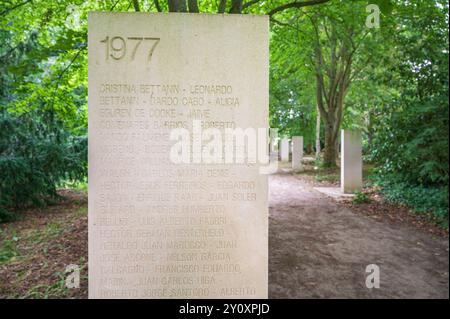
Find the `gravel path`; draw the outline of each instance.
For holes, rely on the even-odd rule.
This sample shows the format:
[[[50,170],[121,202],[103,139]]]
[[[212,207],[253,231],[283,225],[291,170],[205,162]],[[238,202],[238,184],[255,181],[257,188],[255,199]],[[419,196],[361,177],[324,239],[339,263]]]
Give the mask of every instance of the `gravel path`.
[[[346,208],[336,204],[333,200],[318,192],[298,178],[286,173],[270,176],[269,263],[269,298],[449,298],[449,246],[448,239],[434,236],[407,225],[393,225],[377,221],[365,216],[358,215]],[[368,264],[377,264],[380,269],[380,289],[367,289],[365,283],[367,275],[365,271]]]

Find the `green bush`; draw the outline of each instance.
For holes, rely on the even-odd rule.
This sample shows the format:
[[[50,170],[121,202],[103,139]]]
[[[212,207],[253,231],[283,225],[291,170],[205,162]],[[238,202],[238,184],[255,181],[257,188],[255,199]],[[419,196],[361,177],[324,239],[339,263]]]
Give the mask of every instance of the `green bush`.
[[[447,13],[436,6],[418,6],[416,11],[422,13],[414,18],[414,24],[405,32],[398,32],[393,35],[396,49],[392,59],[392,68],[377,78],[388,90],[390,96],[372,110],[371,125],[370,157],[379,168],[376,175],[385,197],[391,202],[407,205],[415,212],[423,214],[439,224],[448,227],[449,137],[449,77],[448,30],[446,20]],[[436,18],[436,24],[429,28],[429,13]]]
[[[14,213],[17,209],[31,205],[42,206],[57,198],[56,188],[65,180],[81,180],[86,176],[87,168],[87,138],[83,136],[76,136],[70,133],[51,111],[42,111],[38,110],[20,114],[12,114],[0,108],[0,223],[14,217]]]
[[[448,229],[449,215],[449,200],[448,185],[444,186],[440,186],[428,187],[413,185],[405,182],[397,181],[393,178],[389,179],[385,178],[382,182],[378,181],[378,185],[382,186],[382,194],[388,201],[392,203],[405,205],[411,208],[414,212],[426,215],[430,220],[443,227]]]
[[[354,199],[353,197],[353,202],[356,204],[368,203],[370,202],[370,198],[369,197],[366,193],[362,192],[356,192],[355,195]]]

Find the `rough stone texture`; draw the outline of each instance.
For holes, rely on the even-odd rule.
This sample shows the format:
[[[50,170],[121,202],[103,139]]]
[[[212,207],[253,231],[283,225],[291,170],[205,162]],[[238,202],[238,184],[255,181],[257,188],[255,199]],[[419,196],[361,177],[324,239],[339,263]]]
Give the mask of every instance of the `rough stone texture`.
[[[301,171],[303,170],[303,166],[302,162],[303,158],[303,136],[295,136],[293,137],[292,138],[292,166],[293,170],[297,171]]]
[[[169,138],[173,128],[193,129],[193,120],[201,121],[203,128],[214,127],[223,132],[225,127],[266,128],[268,121],[268,18],[264,16],[124,13],[90,13],[89,18],[89,279],[89,294],[91,298],[266,298],[268,286],[268,226],[267,177],[260,174],[258,165],[227,164],[176,164],[170,161],[169,154],[174,141]]]
[[[362,139],[360,131],[356,131],[342,130],[341,133],[341,189],[343,193],[354,193],[362,190]]]

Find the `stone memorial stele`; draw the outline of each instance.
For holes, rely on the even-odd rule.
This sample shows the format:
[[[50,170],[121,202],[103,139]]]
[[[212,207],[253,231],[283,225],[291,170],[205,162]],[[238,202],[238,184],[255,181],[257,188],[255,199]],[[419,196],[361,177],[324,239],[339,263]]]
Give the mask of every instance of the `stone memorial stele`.
[[[280,158],[282,162],[289,162],[290,147],[290,143],[289,139],[286,138],[282,138],[280,142]]]
[[[292,138],[292,169],[296,171],[302,171],[303,169],[302,161],[303,159],[303,136],[295,136],[293,137]]]
[[[272,136],[270,138],[270,152],[276,152],[278,149],[278,143],[276,138]]]
[[[268,128],[268,16],[237,15],[117,13],[91,12],[88,19],[89,147],[89,298],[268,298],[268,193],[267,176],[260,173],[258,164],[243,163],[206,162],[189,153],[188,162],[178,162],[173,160],[179,153],[199,145],[202,156],[209,143],[202,134],[196,135],[194,127],[220,134],[227,128]],[[172,134],[177,131],[192,133],[175,153]]]
[[[363,183],[362,178],[362,142],[361,131],[357,130],[341,130],[341,191],[344,193],[353,193],[361,191]]]

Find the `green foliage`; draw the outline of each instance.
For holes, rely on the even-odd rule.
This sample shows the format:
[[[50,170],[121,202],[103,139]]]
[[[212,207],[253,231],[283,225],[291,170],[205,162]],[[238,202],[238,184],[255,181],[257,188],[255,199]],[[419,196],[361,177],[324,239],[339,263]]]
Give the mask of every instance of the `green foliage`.
[[[381,166],[380,174],[390,180],[389,175],[394,175],[399,179],[411,185],[428,187],[448,185],[448,162],[449,158],[448,147],[449,124],[448,83],[449,62],[448,47],[448,4],[439,6],[421,2],[403,7],[398,19],[402,26],[396,34],[386,39],[397,49],[392,52],[392,60],[386,61],[390,68],[388,75],[379,74],[373,80],[384,86],[394,88],[390,99],[374,108],[373,128],[376,132],[372,140],[371,155]]]
[[[302,87],[302,83],[299,79],[299,75],[287,75],[279,72],[276,66],[271,69],[270,88],[270,126],[278,128],[280,135],[289,137],[294,136],[303,136],[305,145],[314,144],[315,134],[315,129],[316,109],[311,98],[311,93],[304,89],[296,89]]]
[[[13,258],[19,256],[19,253],[16,246],[16,242],[18,241],[18,237],[14,236],[10,239],[4,239],[0,247],[0,265],[8,262]]]
[[[84,192],[87,192],[88,188],[88,185],[87,178],[80,180],[69,180],[65,182],[62,186],[63,188],[67,188],[76,190]]]
[[[387,200],[392,203],[404,205],[411,207],[414,212],[426,215],[429,219],[445,228],[448,228],[449,216],[449,193],[448,185],[444,186],[425,187],[421,186],[413,185],[400,181],[396,181],[394,176],[390,181],[385,175],[384,180],[379,180],[378,183],[382,188],[382,193]]]
[[[279,127],[281,136],[303,135],[306,148],[315,145],[316,111],[316,74],[322,72],[325,77],[325,88],[330,88],[330,67],[337,64],[330,60],[335,41],[349,44],[356,49],[351,66],[351,84],[346,93],[341,128],[356,128],[364,131],[363,150],[367,159],[379,167],[376,174],[377,179],[385,182],[385,192],[398,202],[409,203],[421,211],[435,211],[438,216],[445,215],[443,191],[448,184],[448,93],[448,1],[352,0],[333,0],[321,5],[287,9],[271,15],[270,36],[270,127]],[[65,180],[70,181],[62,186],[85,189],[86,157],[87,97],[87,11],[134,11],[132,2],[111,0],[99,1],[66,0],[54,1],[34,0],[21,2],[0,2],[0,220],[12,218],[16,207],[31,204],[43,205],[55,195],[55,188]],[[276,7],[287,4],[285,0],[245,2],[244,13],[266,14]],[[377,4],[381,10],[381,25],[379,29],[367,29],[365,25],[367,4]],[[323,70],[316,70],[313,58],[317,38],[325,60]],[[219,1],[199,1],[200,12],[216,13]],[[138,1],[142,12],[156,12],[156,7],[153,1]],[[412,202],[411,188],[420,197],[426,196],[426,205]],[[324,119],[322,115],[321,138],[324,146]],[[167,11],[167,1],[159,1],[163,11]],[[227,0],[226,13],[230,10],[232,2]],[[317,31],[311,19],[317,19]],[[339,50],[334,57],[345,56]],[[320,170],[319,179],[326,175]]]
[[[373,157],[381,163],[380,176],[398,175],[406,182],[417,185],[427,186],[448,184],[448,102],[442,101],[442,97],[431,97],[429,101],[410,103],[401,110],[392,113],[390,117],[383,120],[386,129],[379,132],[374,140],[374,145],[372,153]],[[399,100],[399,104],[407,104]]]
[[[449,132],[448,74],[449,70],[448,2],[439,0],[408,3],[398,2],[392,14],[397,24],[396,33],[385,35],[386,51],[382,66],[372,68],[372,86],[379,89],[370,91],[377,93],[376,102],[366,117],[369,123],[367,131],[368,141],[366,149],[369,153],[368,159],[377,163],[376,181],[383,187],[382,192],[389,201],[411,207],[415,212],[426,215],[439,224],[448,226],[448,216],[449,146],[448,142]]]
[[[41,206],[56,198],[56,189],[63,180],[70,179],[76,181],[86,176],[87,158],[87,140],[86,136],[87,116],[86,98],[87,94],[86,25],[87,11],[98,7],[78,1],[60,1],[56,4],[43,1],[34,1],[15,7],[12,2],[0,10],[2,17],[0,21],[0,222],[13,219],[18,208],[34,205]],[[73,5],[79,11],[80,19],[72,23],[73,14],[67,10]]]
[[[367,193],[361,192],[356,192],[354,197],[353,199],[353,203],[357,204],[368,203],[370,202],[370,198]]]
[[[56,187],[66,180],[83,180],[87,173],[87,140],[85,136],[76,136],[70,133],[59,120],[55,120],[55,115],[47,111],[32,111],[20,114],[13,114],[0,109],[0,221],[4,221],[12,217],[12,213],[15,209],[32,205],[42,206],[57,197]]]

